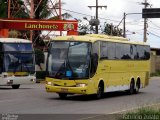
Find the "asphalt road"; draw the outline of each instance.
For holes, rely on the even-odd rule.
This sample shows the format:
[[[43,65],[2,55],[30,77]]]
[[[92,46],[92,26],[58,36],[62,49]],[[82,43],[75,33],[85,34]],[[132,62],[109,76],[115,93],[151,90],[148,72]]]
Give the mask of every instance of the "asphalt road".
[[[15,90],[10,87],[1,87],[0,85],[0,113],[4,113],[4,114],[8,113],[15,114],[65,114],[75,114],[75,118],[72,115],[73,119],[78,118],[77,117],[76,114],[80,116],[79,119],[84,118],[83,114],[85,117],[89,117],[94,115],[101,114],[107,114],[116,113],[123,110],[135,108],[141,106],[152,104],[160,103],[160,78],[152,78],[148,87],[141,89],[139,94],[129,95],[126,94],[126,92],[122,92],[106,93],[103,99],[97,100],[91,95],[90,96],[78,95],[74,95],[68,96],[66,100],[60,100],[57,94],[53,93],[46,93],[44,84],[22,85],[19,89]]]

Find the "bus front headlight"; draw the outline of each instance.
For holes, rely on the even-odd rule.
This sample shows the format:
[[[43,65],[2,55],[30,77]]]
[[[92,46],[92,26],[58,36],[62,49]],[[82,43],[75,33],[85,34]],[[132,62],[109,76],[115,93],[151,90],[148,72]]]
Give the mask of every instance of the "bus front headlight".
[[[47,85],[52,85],[52,82],[47,82]]]
[[[14,75],[5,74],[4,73],[3,78],[12,77]]]
[[[80,87],[84,87],[88,85],[83,83],[79,83],[75,86]]]

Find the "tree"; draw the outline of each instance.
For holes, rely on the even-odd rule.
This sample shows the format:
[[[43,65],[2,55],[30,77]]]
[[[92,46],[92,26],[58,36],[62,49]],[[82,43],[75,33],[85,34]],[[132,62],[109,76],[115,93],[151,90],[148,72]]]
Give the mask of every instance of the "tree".
[[[111,25],[113,24],[106,24],[103,32],[105,32],[103,33],[107,35],[118,36],[122,36],[122,29],[116,28],[118,27]]]
[[[40,0],[34,0],[34,4],[35,4],[34,8],[36,9],[35,12],[34,19],[48,19],[59,20],[59,15],[51,17],[52,15],[52,13],[53,9],[49,9],[50,7],[48,3],[51,1],[49,0],[42,0],[42,1]],[[45,44],[43,40],[40,36],[41,32],[42,34],[41,30],[35,30],[33,34],[33,40],[32,40],[35,45],[35,46],[39,47],[37,46],[45,46]],[[62,14],[62,18],[66,19],[70,17],[71,17],[71,15],[67,13],[63,13],[65,14]],[[59,8],[59,3],[55,3],[54,6],[54,8]],[[27,3],[31,6],[30,0],[27,0]],[[62,3],[62,5],[64,4],[66,3]],[[41,1],[41,3],[39,2]]]
[[[52,11],[51,9],[47,9],[49,8],[48,4],[49,0],[41,0],[43,1],[39,0],[33,0],[35,6],[34,7],[35,10],[34,19],[45,19],[49,17],[51,15]],[[43,40],[40,36],[41,32],[41,30],[34,30],[33,33],[33,40],[32,40],[34,44],[36,47],[41,46],[45,46],[45,44]],[[28,5],[31,7],[31,3],[30,0],[27,0]]]
[[[0,3],[1,8],[0,6],[0,14],[1,12],[0,17],[1,18],[7,18],[7,10],[8,12],[7,7],[7,0],[1,0]]]
[[[45,57],[43,51],[39,49],[35,49],[35,57],[36,63],[40,68],[42,71],[41,63],[45,63],[44,62]]]
[[[25,7],[24,4],[23,0],[13,0],[15,1],[11,0],[11,4],[13,2],[20,8],[14,7],[16,6],[12,7],[11,5],[12,10],[11,8],[11,13],[9,14],[13,13],[12,14],[11,16],[15,18],[28,18],[29,17],[29,13],[27,12]],[[0,17],[1,18],[7,18],[8,16],[8,0],[1,0],[0,3],[0,14],[1,12]]]

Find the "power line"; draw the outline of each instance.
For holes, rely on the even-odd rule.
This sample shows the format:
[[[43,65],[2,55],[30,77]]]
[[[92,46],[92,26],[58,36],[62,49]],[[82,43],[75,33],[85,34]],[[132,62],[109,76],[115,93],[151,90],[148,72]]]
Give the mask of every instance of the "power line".
[[[160,28],[160,26],[157,25],[151,21],[148,21],[151,23],[155,26],[159,28]]]
[[[74,11],[66,9],[62,9],[62,10],[70,12],[81,15],[92,17],[92,15],[86,14],[79,12]],[[101,19],[115,22],[121,22],[117,20],[108,19],[100,17],[98,18]]]
[[[149,26],[150,29],[158,30],[159,32],[160,29],[158,28],[154,28],[156,27]]]
[[[148,33],[159,38],[160,38],[160,36],[156,34],[149,31],[148,32]]]

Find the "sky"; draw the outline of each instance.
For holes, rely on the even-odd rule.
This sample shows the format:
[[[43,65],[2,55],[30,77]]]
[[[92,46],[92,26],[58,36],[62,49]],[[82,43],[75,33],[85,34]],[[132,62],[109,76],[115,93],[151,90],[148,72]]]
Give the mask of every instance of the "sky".
[[[100,9],[99,10],[99,19],[102,25],[105,23],[103,22],[110,23],[111,23],[116,26],[117,25],[119,24],[123,17],[124,12],[128,14],[129,13],[142,13],[142,8],[144,8],[144,5],[140,4],[145,1],[143,0],[99,0],[99,3],[97,4],[107,6],[107,9],[104,8]],[[66,4],[62,6],[62,13],[67,12],[71,14],[72,16],[71,20],[72,19],[83,19],[83,17],[87,17],[88,20],[91,19],[91,16],[95,16],[95,8],[89,9],[88,6],[95,6],[96,2],[96,0],[61,0]],[[126,18],[126,27],[127,33],[126,31],[127,37],[128,39],[132,41],[143,41],[143,34],[144,22],[143,24],[144,19],[143,19],[141,14],[134,14],[130,15],[127,15]],[[153,48],[160,48],[160,18],[151,18],[153,19],[148,19],[148,23],[147,42]],[[151,5],[148,7],[155,8],[160,8],[160,0],[148,0],[148,3]],[[121,23],[119,27],[119,28],[123,28],[123,23]],[[131,33],[135,32],[135,34],[133,34]]]

